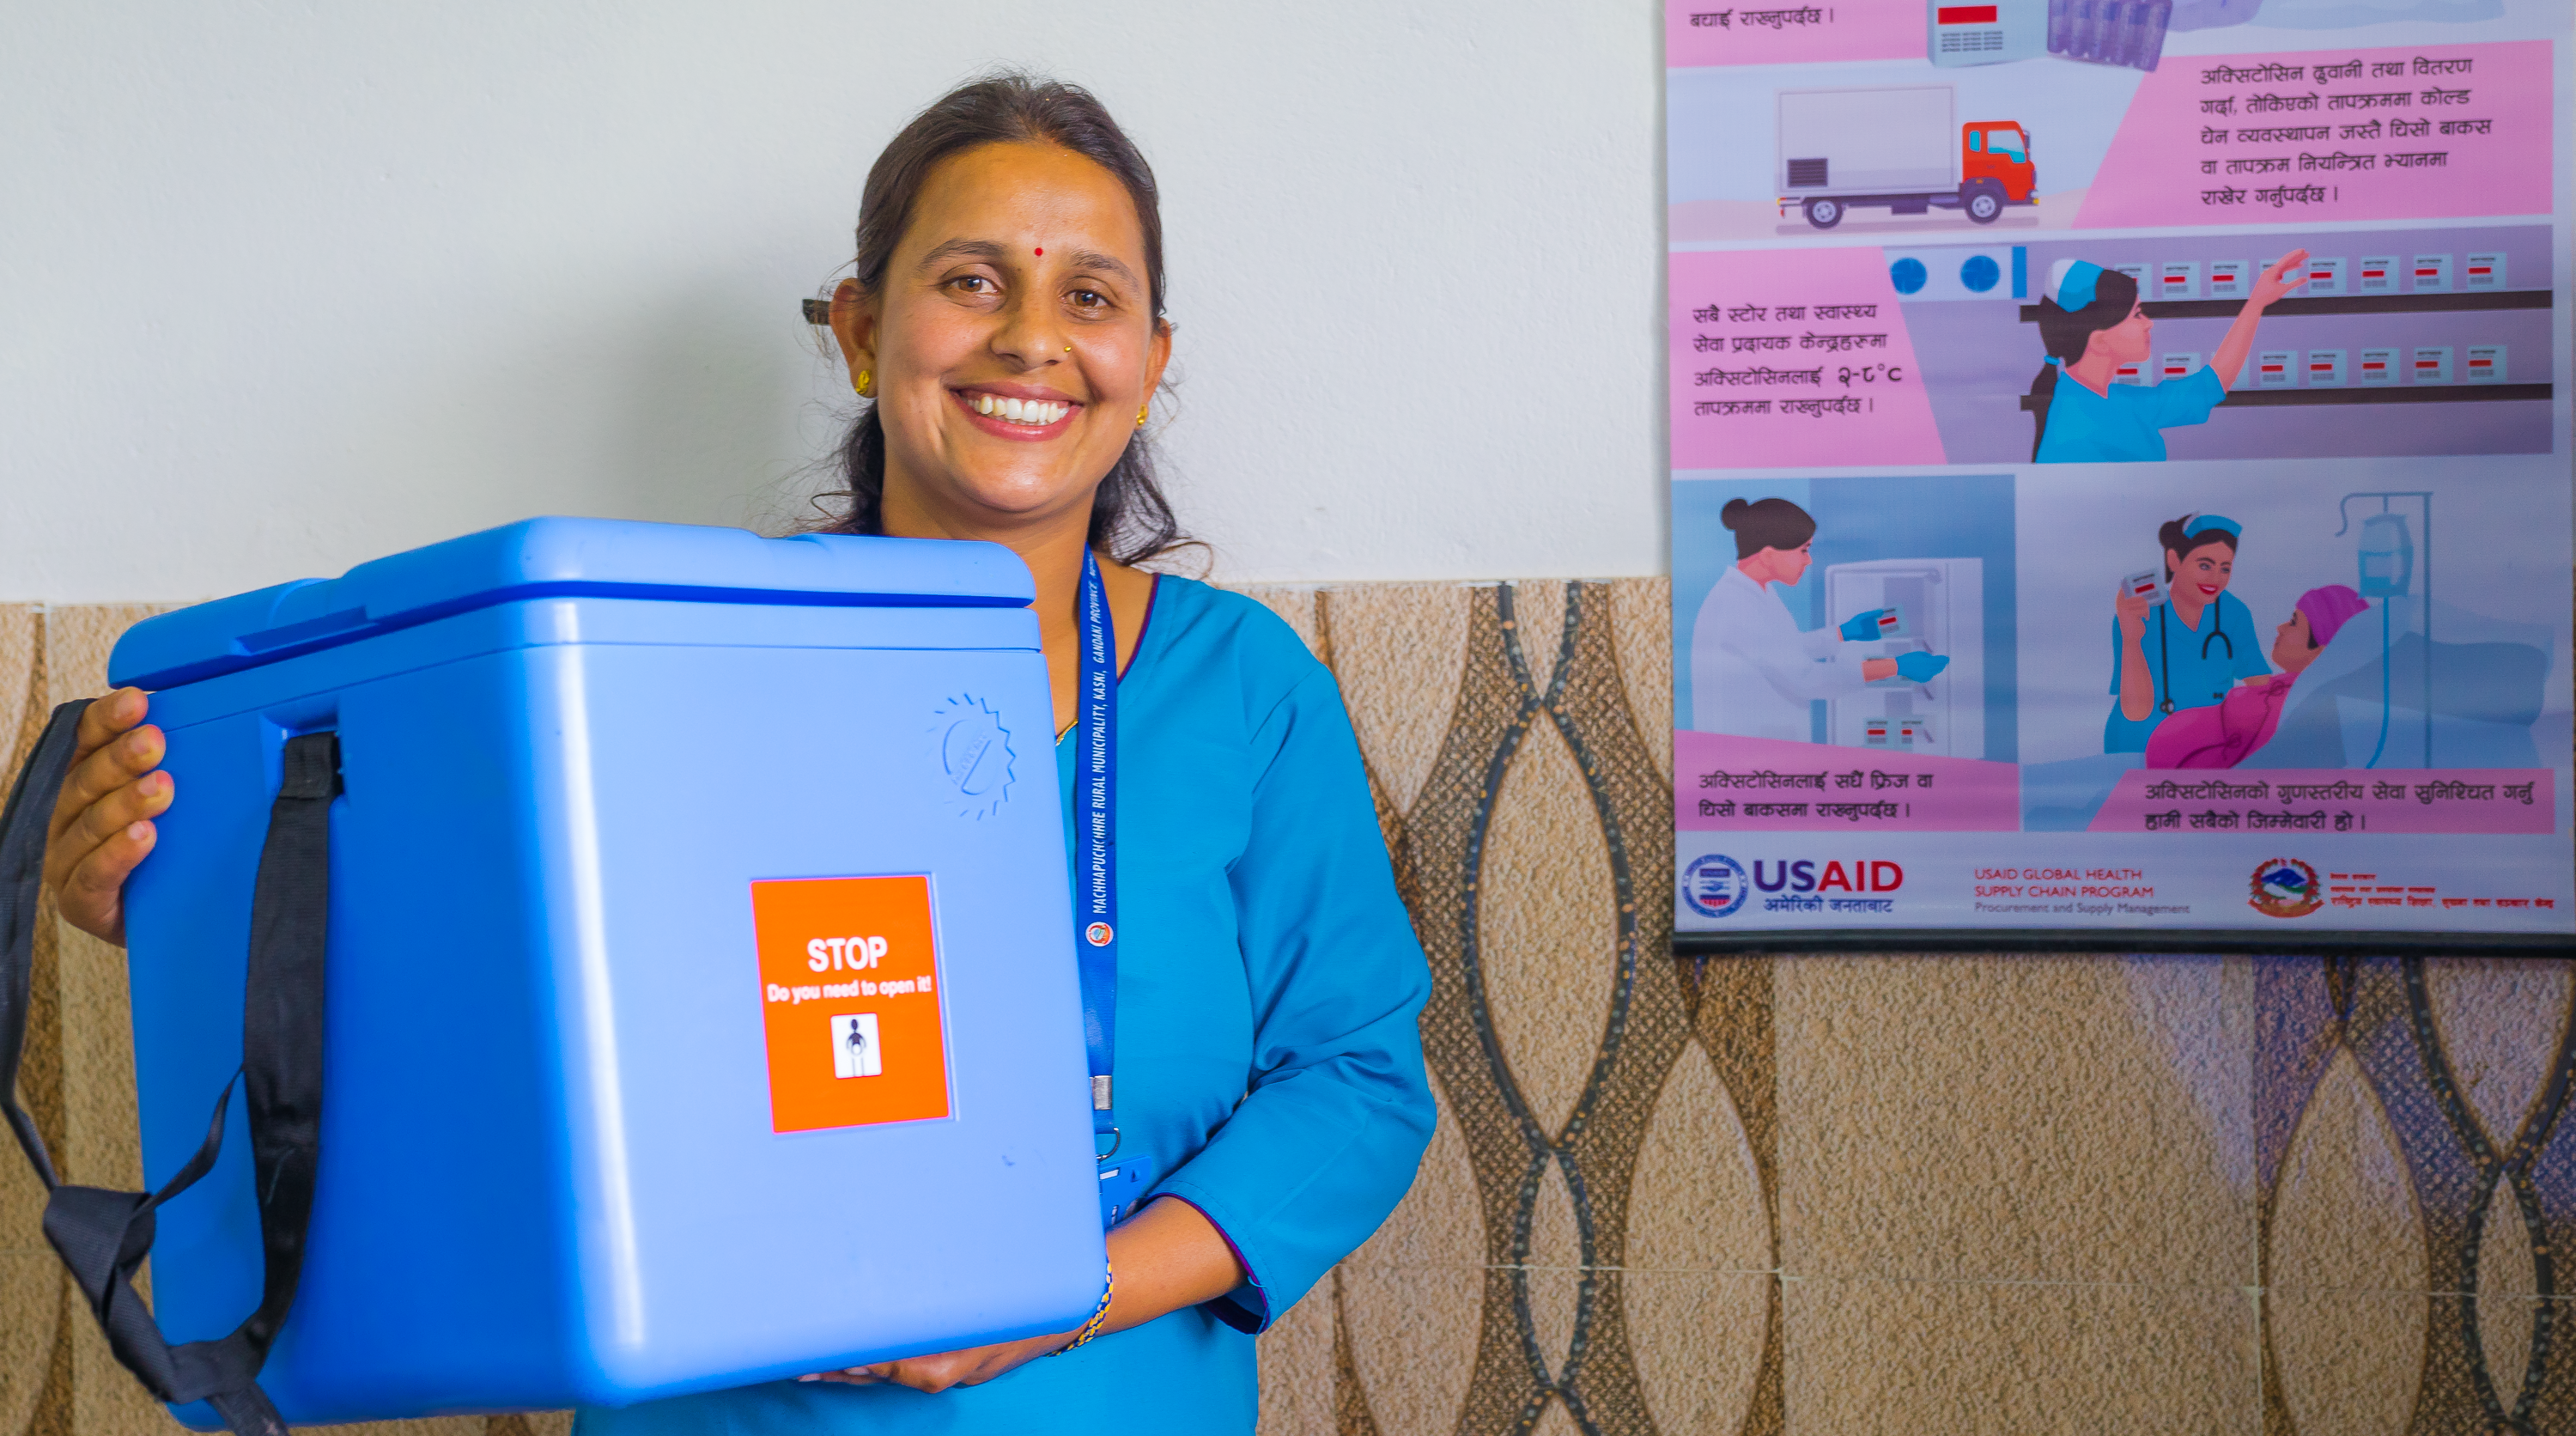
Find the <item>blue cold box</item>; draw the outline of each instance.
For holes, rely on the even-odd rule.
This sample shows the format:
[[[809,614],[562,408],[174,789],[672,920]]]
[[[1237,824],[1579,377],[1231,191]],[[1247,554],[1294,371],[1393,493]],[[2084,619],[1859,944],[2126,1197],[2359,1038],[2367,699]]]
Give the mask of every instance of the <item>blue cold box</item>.
[[[287,737],[336,728],[346,789],[332,809],[322,1161],[301,1284],[260,1382],[292,1424],[634,1402],[1077,1327],[1099,1298],[1103,1256],[1048,683],[1027,569],[995,545],[833,536],[770,540],[732,529],[541,518],[144,621],[116,646],[110,678],[150,689],[177,795],[128,891],[129,966],[146,1185],[162,1183],[198,1147],[215,1098],[238,1065],[252,887]],[[781,1133],[774,1129],[751,884],[758,880],[917,874],[929,879],[945,1037],[948,1117]],[[258,1306],[262,1269],[245,1102],[234,1100],[220,1164],[160,1212],[151,1290],[173,1342],[222,1336]],[[218,1423],[201,1403],[175,1413],[201,1429]]]

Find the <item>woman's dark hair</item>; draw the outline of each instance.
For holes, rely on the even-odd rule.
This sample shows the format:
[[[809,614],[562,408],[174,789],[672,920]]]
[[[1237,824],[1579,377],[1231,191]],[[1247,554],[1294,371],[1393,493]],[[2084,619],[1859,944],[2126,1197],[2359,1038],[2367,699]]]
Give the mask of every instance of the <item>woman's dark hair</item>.
[[[1755,555],[1767,547],[1793,551],[1812,539],[1817,526],[1813,518],[1795,503],[1784,498],[1772,497],[1752,502],[1739,498],[1729,500],[1721,509],[1720,522],[1735,535],[1739,560]]]
[[[1091,160],[1120,180],[1133,202],[1142,233],[1151,314],[1158,327],[1165,322],[1163,243],[1157,187],[1149,164],[1095,96],[1078,86],[1011,71],[986,76],[955,89],[922,111],[884,148],[865,180],[855,235],[854,279],[866,293],[881,293],[893,253],[928,177],[941,160],[987,143],[1050,142]],[[1189,544],[1158,484],[1149,440],[1140,427],[1096,490],[1086,541],[1121,563],[1134,563]],[[841,490],[818,497],[817,505],[837,500],[843,507],[825,532],[881,534],[886,437],[874,403],[867,403],[851,424],[837,452]]]
[[[2053,298],[2041,298],[2037,321],[2046,354],[2071,365],[2082,357],[2092,335],[2126,322],[2139,297],[2137,281],[2130,275],[2106,269],[2096,277],[2093,302],[2071,311],[2060,307]],[[2059,376],[2058,363],[2043,363],[2028,392],[2035,425],[2032,458],[2036,462],[2047,424],[2049,408]]]
[[[2233,555],[2238,549],[2238,536],[2223,528],[2209,528],[2189,533],[2187,526],[2200,516],[2195,514],[2169,521],[2159,526],[2158,537],[2160,547],[2165,553],[2186,556],[2199,547],[2212,543],[2223,543]],[[2164,566],[2166,581],[2171,582],[2175,569],[2169,560]]]

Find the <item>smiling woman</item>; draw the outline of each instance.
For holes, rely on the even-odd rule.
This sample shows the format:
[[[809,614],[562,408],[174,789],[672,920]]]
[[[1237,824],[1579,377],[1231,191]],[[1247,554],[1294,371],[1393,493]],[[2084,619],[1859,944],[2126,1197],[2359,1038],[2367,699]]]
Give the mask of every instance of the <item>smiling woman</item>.
[[[1257,1401],[1251,1339],[1375,1229],[1410,1183],[1432,1122],[1416,1020],[1428,992],[1427,968],[1395,891],[1354,739],[1332,678],[1279,619],[1244,598],[1133,566],[1185,542],[1155,476],[1145,424],[1171,352],[1158,195],[1149,165],[1094,97],[1079,88],[1007,74],[963,86],[916,117],[874,164],[863,192],[854,265],[823,308],[863,407],[842,444],[835,532],[1000,541],[1031,566],[1053,693],[1069,832],[1080,691],[1078,595],[1096,570],[1114,644],[1115,1150],[1119,1170],[1148,1172],[1142,1208],[1107,1234],[1111,1287],[1091,1321],[1064,1333],[817,1374],[804,1380],[581,1415],[584,1436],[749,1433],[1251,1432]]]

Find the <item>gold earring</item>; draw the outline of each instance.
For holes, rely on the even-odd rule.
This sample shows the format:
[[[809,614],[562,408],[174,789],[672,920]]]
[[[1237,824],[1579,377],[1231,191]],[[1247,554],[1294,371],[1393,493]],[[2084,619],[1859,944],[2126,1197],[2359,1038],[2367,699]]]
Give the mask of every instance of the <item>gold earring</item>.
[[[854,381],[854,392],[861,398],[872,398],[873,374],[871,370],[862,369]]]
[[[1140,406],[1136,420],[1136,426],[1140,428],[1146,425],[1149,411],[1147,406]]]
[[[1064,352],[1068,354],[1073,353],[1073,346],[1069,344],[1064,347]]]

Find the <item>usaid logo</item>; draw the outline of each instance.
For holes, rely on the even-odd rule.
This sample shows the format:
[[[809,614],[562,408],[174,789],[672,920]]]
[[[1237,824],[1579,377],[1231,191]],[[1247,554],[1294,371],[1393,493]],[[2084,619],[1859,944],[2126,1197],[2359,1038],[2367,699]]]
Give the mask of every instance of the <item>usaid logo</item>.
[[[1765,893],[1880,893],[1898,891],[1905,878],[1900,864],[1881,861],[1845,861],[1784,860],[1769,863],[1756,859],[1752,865],[1751,886]]]
[[[1692,910],[1703,917],[1720,918],[1730,916],[1745,904],[1752,890],[1744,868],[1732,858],[1722,854],[1709,854],[1694,860],[1684,872],[1681,884],[1683,896]]]

